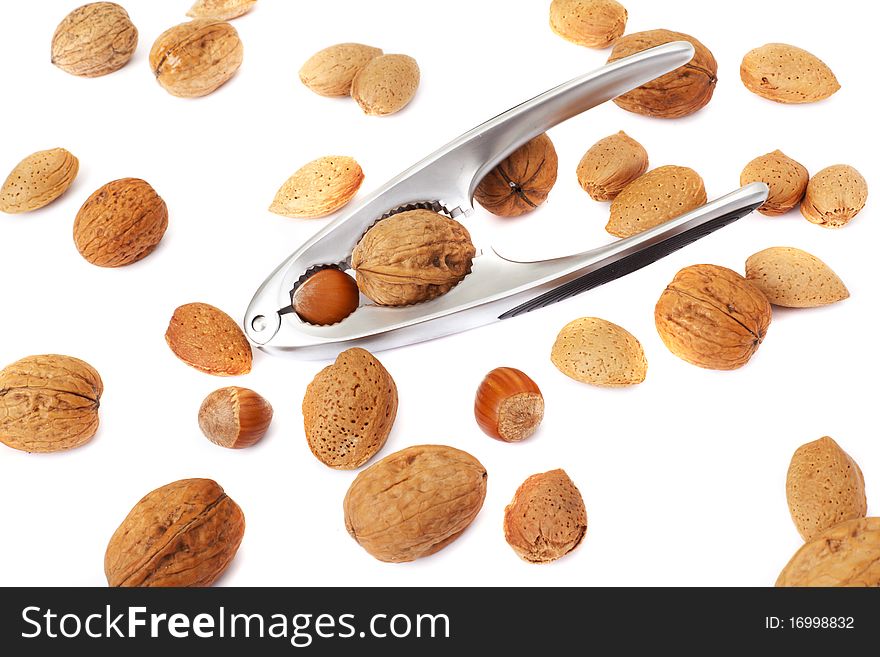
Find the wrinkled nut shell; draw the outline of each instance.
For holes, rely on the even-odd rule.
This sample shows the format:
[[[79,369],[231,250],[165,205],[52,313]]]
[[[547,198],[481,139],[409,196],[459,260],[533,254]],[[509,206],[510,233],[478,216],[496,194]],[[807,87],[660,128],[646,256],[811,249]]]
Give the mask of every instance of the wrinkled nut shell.
[[[803,539],[808,542],[825,530],[841,522],[866,516],[867,508],[863,475],[855,461],[831,438],[827,436],[802,446],[795,451],[788,470],[786,484],[786,496],[792,519]]]
[[[655,324],[662,341],[672,353],[686,361],[703,368],[722,370],[736,369],[747,363],[763,341],[771,321],[771,306],[765,295],[751,282],[729,269],[714,265],[694,265],[680,270],[662,294],[655,308]]]
[[[351,95],[357,102],[365,114],[379,116],[390,115],[403,109],[414,97],[420,81],[420,71],[415,59],[406,55],[392,54],[378,56],[372,59],[357,72],[352,81]]]
[[[798,550],[782,571],[776,582],[776,587],[880,587],[880,518],[869,517],[849,520],[833,526],[817,536]]]
[[[125,178],[108,183],[97,190],[89,197],[77,213],[73,229],[73,238],[79,252],[89,262],[100,267],[117,267],[131,264],[148,256],[159,244],[167,228],[168,214],[166,203],[147,182],[134,178]]]
[[[203,18],[227,21],[241,16],[249,12],[256,3],[257,0],[197,0],[187,13],[187,16],[194,18]]]
[[[766,99],[781,103],[807,103],[814,102],[828,98],[841,88],[830,67],[809,52],[787,44],[771,43],[749,51],[743,58],[740,69],[741,81],[750,91]]]
[[[644,147],[625,133],[621,131],[597,141],[584,155],[577,166],[577,177],[580,185],[595,201],[610,201],[615,199],[624,188],[645,173],[648,167],[648,154]]]
[[[109,2],[96,2],[79,7],[66,16],[57,27],[52,40],[51,60],[54,65],[71,74],[84,77],[97,77],[111,73],[123,67],[130,59],[136,49],[138,41],[138,32],[125,9],[117,4]]]
[[[802,250],[790,247],[771,247],[750,256],[746,262],[746,278],[756,285],[773,305],[796,308],[805,308],[821,306],[841,301],[849,297],[849,292],[842,280],[820,259]]]
[[[179,307],[174,311],[165,335],[166,342],[177,357],[187,364],[206,373],[219,376],[233,376],[249,373],[252,365],[252,353],[250,345],[238,324],[228,315],[217,308],[205,303],[189,303]]]
[[[241,508],[211,479],[188,479],[171,483],[149,493],[134,506],[110,539],[105,555],[104,566],[108,584],[114,587],[209,587],[225,570],[235,555],[243,537],[245,522]]]
[[[848,165],[833,165],[820,171],[810,179],[800,209],[802,214],[808,221],[826,228],[838,228],[847,224],[859,213],[866,203],[868,192],[867,181],[855,168]]]
[[[555,33],[567,40],[580,45],[593,48],[606,48],[623,34],[628,17],[626,9],[615,0],[553,0],[550,7],[550,26]]]
[[[38,355],[27,357],[9,365],[0,372],[0,441],[10,447],[27,452],[55,452],[80,446],[88,442],[96,433],[99,422],[98,410],[103,389],[103,383],[97,371],[84,361],[64,355]]]
[[[407,448],[388,456],[360,473],[349,488],[343,503],[346,530],[370,554],[378,560],[388,562],[407,562],[433,554],[458,538],[478,514],[485,500],[487,473],[481,463],[468,453],[450,447],[437,445],[421,445]]]
[[[558,161],[557,154],[552,142],[546,134],[541,134],[520,147],[488,173],[479,184],[474,193],[474,199],[487,210],[496,215],[506,217],[518,216],[531,211],[546,200],[557,179]]]
[[[219,389],[209,394],[202,403],[198,416],[199,426],[205,436],[212,442],[222,447],[237,449],[249,447],[261,440],[267,431],[273,416],[272,406],[261,396],[252,390],[245,388],[232,386]]]
[[[356,469],[368,461],[382,449],[394,423],[398,405],[397,387],[391,376],[378,360],[366,350],[353,348],[341,353],[333,364],[320,371],[308,386],[302,404],[305,432],[309,447],[316,458],[326,465],[338,469]]]
[[[669,165],[656,168],[641,176],[624,188],[612,201],[609,220],[605,231],[617,237],[629,237],[668,221],[705,204],[707,196],[703,181],[697,172],[687,167]]]
[[[748,163],[741,173],[740,182],[742,186],[755,182],[762,182],[768,185],[769,193],[766,201],[758,208],[758,212],[767,216],[776,216],[784,214],[799,204],[804,196],[809,179],[808,171],[802,164],[784,155],[779,149],[761,156]]]
[[[44,207],[62,195],[71,185],[78,173],[78,159],[62,147],[33,153],[19,162],[6,179],[0,191],[0,211],[12,214],[27,212]]]
[[[243,47],[235,28],[228,23],[211,19],[196,19],[168,29],[159,36],[153,45],[150,54],[150,65],[159,84],[173,95],[181,97],[200,97],[211,93],[231,79],[242,63]]]
[[[663,29],[627,34],[616,41],[609,59],[609,63],[652,47],[679,40],[689,41],[695,47],[695,55],[689,63],[616,98],[612,101],[623,109],[634,113],[661,118],[679,118],[694,113],[706,105],[711,100],[717,80],[717,63],[710,50],[698,40],[686,34]]]
[[[353,158],[345,156],[329,156],[319,158],[308,163],[295,172],[279,189],[269,209],[273,213],[290,217],[307,218],[318,218],[332,213],[349,203],[359,189],[364,177],[361,167]]]
[[[464,226],[452,219],[429,210],[418,209],[402,212],[380,221],[368,231],[352,252],[351,265],[355,271],[357,284],[363,294],[377,304],[393,306],[407,305],[432,299],[448,292],[469,273],[476,251]]]
[[[546,563],[554,561],[571,552],[582,542],[587,530],[587,514],[581,494],[564,470],[559,469],[530,476],[517,490],[511,503],[505,508],[504,521],[504,532],[506,541],[523,560],[532,563]]]
[[[330,97],[347,96],[351,94],[352,83],[356,74],[372,60],[384,54],[381,49],[357,43],[343,43],[328,47],[316,53],[306,61],[299,72],[300,79],[304,85],[317,94]]]
[[[562,373],[577,381],[599,386],[615,387],[633,385],[644,381],[647,371],[647,361],[641,344],[634,336],[620,326],[599,318],[586,317],[570,321],[559,333],[551,351],[551,361]]]

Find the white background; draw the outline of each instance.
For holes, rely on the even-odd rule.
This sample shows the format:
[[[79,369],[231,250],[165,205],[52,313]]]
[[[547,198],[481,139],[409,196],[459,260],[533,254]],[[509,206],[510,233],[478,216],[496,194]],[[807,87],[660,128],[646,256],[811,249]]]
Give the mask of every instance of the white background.
[[[215,379],[183,365],[162,338],[174,307],[190,301],[207,301],[241,318],[254,290],[278,262],[327,221],[278,218],[266,210],[278,186],[303,163],[326,154],[352,154],[366,171],[363,194],[468,128],[556,84],[603,65],[609,53],[571,45],[550,31],[546,1],[260,1],[252,13],[234,22],[244,42],[244,64],[233,81],[206,99],[175,99],[157,85],[148,66],[149,47],[161,31],[183,20],[189,1],[123,0],[141,36],[130,65],[102,79],[76,79],[49,64],[50,40],[56,25],[77,1],[17,2],[0,23],[0,177],[33,150],[63,146],[80,158],[80,177],[61,199],[37,213],[0,216],[0,264],[3,273],[0,367],[31,353],[65,353],[90,361],[105,379],[100,431],[91,443],[68,453],[30,455],[0,446],[0,585],[104,585],[103,554],[109,537],[137,500],[160,485],[185,477],[214,477],[243,508],[248,525],[240,552],[219,585],[770,585],[801,542],[788,514],[783,486],[790,456],[800,444],[831,434],[857,461],[865,474],[869,511],[880,510],[880,445],[876,423],[877,222],[872,202],[848,227],[834,232],[810,224],[796,211],[775,220],[755,214],[627,278],[527,316],[444,339],[378,354],[401,391],[398,418],[381,457],[414,443],[445,443],[467,450],[483,461],[490,474],[484,509],[462,538],[435,556],[407,565],[389,565],[374,560],[345,533],[340,503],[355,473],[330,470],[312,456],[304,438],[300,408],[304,388],[324,363],[275,358],[256,351],[253,373],[236,379]],[[852,163],[871,183],[877,180],[875,26],[880,16],[871,2],[720,2],[627,0],[629,32],[664,27],[694,34],[712,50],[719,63],[717,92],[708,107],[685,120],[663,121],[632,115],[608,103],[550,131],[559,153],[559,179],[545,207],[520,220],[498,220],[479,209],[466,223],[483,248],[493,241],[580,250],[606,241],[607,204],[594,203],[576,184],[575,167],[587,147],[621,128],[646,146],[653,166],[678,163],[700,171],[711,199],[737,187],[741,167],[756,156],[778,148],[815,171],[834,163]],[[772,245],[798,246],[824,259],[847,282],[852,298],[831,308],[775,310],[768,336],[753,361],[737,372],[712,372],[689,365],[666,351],[653,326],[653,306],[666,284],[682,266],[707,261],[742,271],[747,255]],[[79,257],[70,235],[75,213],[98,186],[127,175],[147,179],[169,204],[170,227],[159,249],[141,263],[115,270],[96,268]],[[316,97],[298,82],[297,69],[318,48],[354,40],[415,56],[423,73],[418,95],[406,110],[390,118],[365,117],[352,100]],[[528,474],[564,467],[583,493],[590,524],[581,548],[550,566],[521,562],[502,538],[503,509]],[[556,332],[579,316],[600,316],[624,326],[642,341],[650,365],[646,383],[630,389],[604,390],[574,382],[555,370],[548,357]],[[826,103],[785,107],[754,96],[741,85],[737,68],[745,51],[773,40],[807,47],[833,67],[843,88]],[[472,417],[473,394],[484,373],[499,365],[519,366],[539,382],[546,399],[546,419],[537,434],[523,444],[501,444],[481,434]],[[203,396],[222,385],[251,386],[274,404],[276,418],[264,442],[246,451],[223,450],[202,437],[195,418]]]

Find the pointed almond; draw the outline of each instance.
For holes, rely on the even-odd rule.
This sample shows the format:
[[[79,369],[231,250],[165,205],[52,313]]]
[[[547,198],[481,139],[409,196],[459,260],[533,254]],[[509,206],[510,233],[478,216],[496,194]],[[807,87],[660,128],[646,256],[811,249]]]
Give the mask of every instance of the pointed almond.
[[[585,153],[577,168],[577,179],[582,188],[596,201],[612,201],[629,184],[646,172],[648,165],[648,155],[644,146],[621,131],[600,140]]]
[[[841,279],[820,259],[804,251],[791,247],[771,247],[752,255],[746,262],[746,277],[763,292],[771,303],[777,306],[800,308],[814,307],[834,303],[849,297],[849,292]]]
[[[742,60],[740,74],[744,85],[755,94],[769,100],[781,103],[812,103],[827,98],[840,89],[840,85],[830,68],[821,60],[805,50],[787,44],[770,43],[748,52]]]
[[[867,201],[868,189],[866,180],[853,166],[839,164],[828,167],[820,171],[810,179],[800,209],[803,216],[812,223],[828,228],[838,228],[844,226],[861,211]]]
[[[295,172],[279,189],[269,209],[271,212],[289,217],[310,218],[323,217],[336,211],[351,201],[362,183],[364,177],[361,167],[353,158],[345,156],[328,156],[311,161]]]
[[[255,4],[257,0],[197,0],[187,13],[187,16],[194,18],[208,18],[223,21],[227,21],[242,16],[251,10]]]
[[[328,47],[316,53],[305,62],[299,72],[300,79],[305,86],[319,95],[333,97],[350,95],[352,82],[357,73],[373,59],[384,54],[381,49],[358,43],[343,43]]]
[[[78,172],[78,159],[62,147],[48,150],[35,152],[22,160],[11,172],[0,190],[0,211],[12,214],[27,212],[44,207],[62,195],[70,187]]]
[[[562,373],[577,381],[599,386],[618,387],[641,383],[646,377],[647,363],[642,346],[636,338],[623,328],[603,319],[586,317],[571,321],[559,332],[551,352],[551,360]]]
[[[611,204],[609,220],[605,230],[616,237],[628,237],[654,227],[703,205],[708,200],[702,178],[691,168],[668,165],[659,167],[639,177],[620,192]]]
[[[393,114],[404,108],[415,96],[420,80],[420,70],[415,59],[409,56],[400,54],[391,54],[375,57],[359,70],[352,81],[351,94],[366,115],[383,116]]]
[[[165,335],[166,342],[178,358],[194,368],[212,375],[223,376],[241,375],[250,372],[252,363],[252,353],[250,344],[239,326],[230,316],[213,306],[203,303],[190,303],[178,307],[174,312]]]
[[[808,184],[809,176],[807,169],[800,163],[786,156],[779,149],[761,156],[749,162],[743,170],[740,177],[740,184],[744,185],[754,182],[763,182],[769,186],[769,194],[767,199],[757,211],[766,216],[776,216],[784,214],[799,204],[803,198]]]

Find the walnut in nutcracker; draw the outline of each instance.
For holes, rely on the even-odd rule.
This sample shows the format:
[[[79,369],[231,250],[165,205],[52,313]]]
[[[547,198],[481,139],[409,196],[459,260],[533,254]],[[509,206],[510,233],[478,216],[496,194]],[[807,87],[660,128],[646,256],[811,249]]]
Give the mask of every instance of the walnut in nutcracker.
[[[358,286],[364,295],[379,305],[402,306],[429,300],[447,293],[469,274],[476,251],[466,228],[453,219],[429,210],[417,209],[399,213],[378,222],[365,235],[352,252],[351,267],[355,272]]]
[[[558,159],[553,143],[546,134],[541,134],[520,147],[500,163],[482,179],[474,193],[474,199],[488,211],[501,217],[514,217],[532,211],[546,200],[557,179]]]

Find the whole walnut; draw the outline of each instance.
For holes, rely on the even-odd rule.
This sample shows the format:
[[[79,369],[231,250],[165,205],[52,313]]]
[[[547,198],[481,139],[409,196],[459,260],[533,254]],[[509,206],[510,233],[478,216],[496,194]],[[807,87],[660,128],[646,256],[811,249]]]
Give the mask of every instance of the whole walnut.
[[[681,40],[690,42],[695,47],[695,54],[690,62],[614,99],[614,103],[628,111],[648,116],[663,118],[678,118],[694,113],[703,107],[711,100],[717,81],[717,63],[710,50],[697,39],[686,34],[663,29],[657,29],[626,35],[617,40],[608,59],[609,63],[644,50],[667,43]]]
[[[355,272],[358,286],[364,295],[379,305],[400,306],[433,299],[446,293],[461,281],[471,270],[471,264],[476,252],[467,230],[457,221],[430,210],[417,209],[399,213],[380,221],[367,232],[353,251],[350,265]]]
[[[557,179],[558,158],[553,143],[546,134],[541,134],[528,142],[515,151],[488,173],[479,184],[474,193],[474,198],[487,210],[496,215],[506,217],[518,216],[531,211],[546,200]]]

